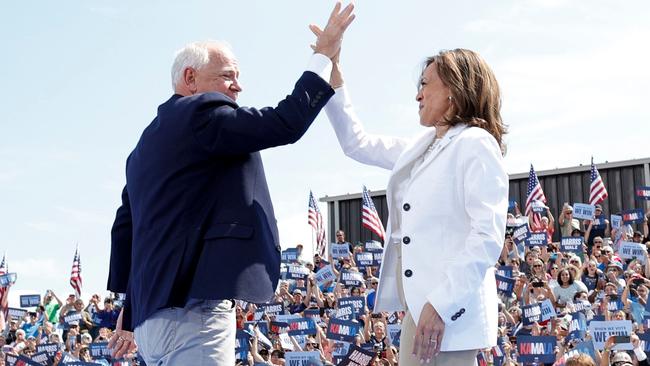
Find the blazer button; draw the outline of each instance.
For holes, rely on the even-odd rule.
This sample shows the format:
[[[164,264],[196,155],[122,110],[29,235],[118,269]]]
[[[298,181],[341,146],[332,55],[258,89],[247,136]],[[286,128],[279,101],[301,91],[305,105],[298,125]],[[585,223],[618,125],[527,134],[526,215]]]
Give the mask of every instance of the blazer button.
[[[404,211],[409,211],[410,209],[410,204],[406,203],[403,206]]]
[[[408,269],[404,272],[404,275],[407,277],[411,277],[413,273],[412,270]]]
[[[461,308],[459,312],[461,313],[459,314],[464,314],[465,312],[465,308]]]
[[[457,320],[457,316],[455,315],[451,317],[452,322],[453,321],[456,321]]]
[[[410,242],[410,237],[406,236],[402,238],[404,239],[402,240],[404,244],[409,244]]]

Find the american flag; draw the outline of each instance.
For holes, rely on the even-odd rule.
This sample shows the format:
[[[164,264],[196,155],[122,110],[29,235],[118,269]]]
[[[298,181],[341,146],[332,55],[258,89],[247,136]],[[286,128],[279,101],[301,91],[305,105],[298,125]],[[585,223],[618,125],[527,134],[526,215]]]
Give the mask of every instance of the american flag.
[[[591,178],[590,193],[589,204],[594,205],[603,202],[608,196],[604,183],[600,175],[593,162],[593,156],[591,162]]]
[[[7,301],[7,300],[9,289],[8,287],[0,287],[0,310],[4,313],[5,319],[7,319],[8,313],[8,307],[3,307],[3,306]],[[0,276],[8,273],[8,266],[6,262],[6,255],[3,255],[2,261],[0,263]]]
[[[312,226],[314,231],[316,234],[316,252],[322,257],[324,257],[326,252],[326,240],[324,224],[323,220],[322,215],[315,200],[312,192],[310,191],[309,197],[308,212],[308,223]]]
[[[372,200],[367,189],[364,184],[362,195],[362,222],[363,226],[369,229],[380,237],[383,242],[385,238],[385,231],[383,225]]]
[[[81,270],[80,257],[78,251],[78,247],[75,251],[71,273],[70,282],[71,285],[75,291],[77,298],[81,297],[82,279],[81,274]]]
[[[531,165],[527,189],[527,196],[525,208],[525,215],[529,215],[532,210],[533,202],[536,201],[540,201],[546,203],[547,201],[532,164]],[[537,227],[541,226],[541,215],[538,213],[533,213],[533,224]]]

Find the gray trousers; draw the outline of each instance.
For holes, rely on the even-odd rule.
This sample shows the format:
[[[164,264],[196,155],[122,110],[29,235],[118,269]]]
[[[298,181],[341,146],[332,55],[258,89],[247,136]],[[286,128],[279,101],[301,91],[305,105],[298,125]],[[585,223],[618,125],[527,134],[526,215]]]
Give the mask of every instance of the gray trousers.
[[[183,365],[235,365],[235,343],[236,327],[234,307],[234,302],[230,300],[207,300],[191,299],[184,308],[166,308],[155,313],[135,329],[135,336],[139,352],[148,366]]]

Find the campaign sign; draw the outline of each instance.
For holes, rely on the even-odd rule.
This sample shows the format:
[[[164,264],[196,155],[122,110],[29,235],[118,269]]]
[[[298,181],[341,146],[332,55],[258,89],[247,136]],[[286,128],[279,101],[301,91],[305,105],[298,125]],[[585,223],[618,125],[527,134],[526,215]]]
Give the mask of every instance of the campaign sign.
[[[8,308],[8,316],[13,319],[17,319],[19,320],[23,318],[27,313],[28,311],[23,309],[15,308]]]
[[[548,238],[546,232],[537,232],[535,233],[530,233],[528,237],[524,239],[525,244],[527,247],[542,246],[546,246],[548,243]]]
[[[536,322],[540,322],[542,315],[541,311],[541,307],[539,303],[527,305],[522,307],[523,321],[523,325],[526,326],[531,325]]]
[[[17,274],[15,273],[6,273],[8,274],[1,275],[0,278],[0,287],[7,287],[14,284],[15,283],[17,278]]]
[[[92,343],[89,345],[89,349],[91,356],[95,359],[103,358],[109,361],[111,360],[111,351],[108,347],[108,342],[95,342],[97,343]]]
[[[519,226],[514,229],[512,237],[513,241],[517,244],[524,243],[527,238],[529,237],[530,233],[528,226],[528,224],[524,224],[520,226]]]
[[[327,329],[327,338],[333,340],[339,340],[349,342],[355,342],[355,337],[358,333],[360,328],[361,328],[361,324],[357,322],[341,320],[341,319],[332,318],[329,322]]]
[[[513,267],[511,266],[499,266],[496,270],[496,274],[497,274],[504,277],[508,277],[512,278],[513,271]]]
[[[7,353],[5,356],[5,364],[9,366],[19,365],[22,366],[42,366],[42,364],[38,363],[23,355],[14,355]]]
[[[56,343],[47,343],[45,344],[40,344],[36,346],[36,349],[38,353],[44,352],[48,354],[48,356],[52,357],[59,351],[60,347],[60,345]]]
[[[575,339],[583,340],[586,334],[587,327],[585,314],[581,312],[575,312],[570,314],[572,319],[569,325],[569,333],[567,337],[567,342]]]
[[[287,278],[293,279],[295,280],[300,279],[304,280],[310,274],[310,270],[306,267],[301,265],[289,265],[287,268]]]
[[[281,262],[289,264],[298,261],[298,252],[297,248],[289,248],[281,252]]]
[[[315,335],[317,332],[317,328],[316,324],[312,318],[300,318],[296,319],[291,319],[287,322],[289,326],[288,334],[293,336],[298,335]]]
[[[373,252],[373,266],[381,266],[382,261],[383,257],[383,252]]]
[[[515,279],[507,277],[502,276],[498,274],[495,274],[495,276],[497,287],[498,293],[507,297],[511,296],[512,293],[514,288],[515,280]]]
[[[349,248],[348,244],[340,244],[332,243],[331,246],[332,259],[347,258],[349,258],[350,254],[349,252]]]
[[[64,317],[64,322],[69,325],[78,325],[80,320],[82,319],[82,314],[81,312],[71,311],[73,312],[68,312]]]
[[[610,219],[611,225],[613,229],[619,229],[622,225],[623,217],[619,215],[616,215],[612,214],[611,216],[610,214]]]
[[[560,243],[560,252],[569,252],[577,254],[582,256],[583,250],[582,246],[583,244],[583,237],[562,237]]]
[[[342,362],[337,365],[342,366],[369,366],[376,354],[376,353],[371,350],[367,350],[356,346],[357,345],[352,345],[350,350],[346,357]]]
[[[645,263],[645,254],[647,251],[645,245],[640,243],[630,242],[624,241],[619,244],[619,249],[618,254],[620,258],[627,259],[637,259],[640,263]]]
[[[506,223],[506,227],[517,227],[523,225],[527,225],[527,220],[529,219],[525,216],[521,216],[523,217],[515,218],[508,218]]]
[[[634,301],[630,300],[630,312],[634,321],[640,324],[644,322],[645,307],[644,305]]]
[[[248,333],[238,329],[236,332],[236,338],[235,351],[237,359],[246,360],[249,350],[249,340],[250,336]]]
[[[611,336],[627,336],[631,335],[632,328],[632,324],[630,320],[610,321],[596,321],[592,320],[589,325],[589,332],[592,338],[595,349],[603,350],[606,340]],[[612,348],[615,350],[632,350],[633,348],[630,342],[626,344],[617,344]]]
[[[272,321],[270,323],[270,327],[269,332],[278,334],[287,332],[289,328],[288,322]]]
[[[356,314],[353,305],[349,304],[343,306],[339,304],[336,310],[336,312],[334,316],[335,318],[350,321],[356,318]]]
[[[49,357],[47,352],[40,352],[36,353],[31,356],[31,360],[41,365],[48,365],[50,361],[50,357]]]
[[[592,223],[592,228],[595,229],[605,229],[606,227],[606,216],[603,214],[600,215],[595,217]]]
[[[344,270],[340,272],[340,279],[343,284],[347,287],[361,287],[364,281],[363,274],[360,272]]]
[[[357,296],[353,297],[349,297],[341,298],[337,301],[339,307],[348,305],[352,305],[354,309],[355,313],[355,318],[364,313],[365,307],[365,297],[361,296],[355,297]]]
[[[509,200],[508,208],[508,212],[509,211],[515,208],[516,204],[517,204],[516,200]]]
[[[636,188],[636,195],[637,199],[644,200],[650,200],[650,187],[648,186],[641,186]]]
[[[284,313],[284,307],[283,303],[279,302],[275,303],[256,304],[257,308],[256,312],[261,311],[266,314],[270,316],[276,316]]]
[[[546,363],[552,364],[551,363],[555,362],[555,355],[554,350],[556,346],[557,337],[549,336],[517,336],[518,362],[529,363],[527,362]]]
[[[594,205],[585,204],[581,203],[574,203],[573,210],[573,217],[577,219],[581,219],[590,220],[594,217],[595,207]]]
[[[253,334],[254,330],[257,328],[260,333],[266,336],[268,336],[269,324],[265,321],[248,321],[244,322],[244,329],[247,329],[249,332],[249,334]]]
[[[644,352],[650,352],[650,332],[646,332],[642,333],[636,333],[637,335],[640,339],[639,345]]]
[[[612,312],[622,310],[624,306],[623,305],[622,301],[618,297],[615,299],[610,299],[610,300],[607,305],[607,307],[608,311]]]
[[[90,362],[78,361],[70,361],[68,362],[64,362],[60,365],[65,366],[103,366],[103,364],[99,363]]]
[[[343,341],[332,341],[332,352],[333,356],[338,356],[345,357],[349,352],[350,346],[351,348],[351,343]]]
[[[643,223],[644,221],[644,213],[643,209],[633,209],[631,210],[627,210],[622,212],[621,216],[624,224]]]
[[[589,301],[585,300],[580,300],[577,302],[567,304],[567,306],[570,306],[573,310],[575,312],[579,312],[586,313],[586,311],[591,310],[591,304]]]
[[[531,202],[531,207],[533,212],[538,213],[542,213],[546,210],[546,206],[545,205],[542,201],[536,200],[535,200]]]
[[[399,349],[400,344],[401,330],[402,327],[401,324],[388,324],[386,328],[390,343],[391,344],[395,346]]]
[[[330,265],[319,270],[315,275],[315,279],[318,285],[324,285],[329,282],[337,280],[336,279],[336,275]]]
[[[35,307],[40,305],[41,299],[41,295],[37,294],[35,295],[20,295],[20,307],[24,308],[29,307]]]
[[[557,315],[554,307],[552,303],[549,299],[545,299],[544,301],[540,303],[541,317],[541,321],[545,321],[556,317]]]
[[[322,365],[320,358],[320,351],[301,351],[299,352],[289,352],[285,353],[285,366],[313,366]]]
[[[320,315],[320,309],[316,308],[317,309],[304,309],[303,313],[305,317],[313,319],[316,324],[318,324],[322,322]]]
[[[591,340],[583,341],[576,344],[573,349],[569,350],[564,354],[563,359],[566,360],[574,356],[578,356],[580,354],[585,354],[591,357],[592,359],[596,359],[594,346]]]
[[[399,317],[398,319],[398,314],[397,312],[393,312],[388,315],[387,320],[388,324],[397,324]]]
[[[364,252],[381,253],[383,252],[383,245],[378,241],[369,241],[364,243]]]
[[[363,268],[373,266],[374,258],[373,253],[369,252],[365,252],[361,253],[356,253],[355,256],[355,261],[358,267]]]

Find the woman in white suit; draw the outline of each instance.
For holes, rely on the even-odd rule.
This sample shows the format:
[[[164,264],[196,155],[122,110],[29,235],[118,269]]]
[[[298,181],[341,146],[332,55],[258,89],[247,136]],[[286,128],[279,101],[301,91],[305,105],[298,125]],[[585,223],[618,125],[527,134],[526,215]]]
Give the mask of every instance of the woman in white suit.
[[[391,311],[405,309],[409,311],[402,325],[400,365],[475,365],[476,350],[496,345],[497,331],[497,293],[493,266],[498,260],[504,240],[508,197],[508,177],[502,165],[502,136],[507,132],[500,116],[500,98],[498,84],[491,70],[478,54],[468,50],[458,49],[442,52],[426,60],[416,98],[419,105],[420,124],[427,128],[421,135],[411,140],[367,134],[354,112],[339,69],[335,63],[330,82],[337,92],[325,108],[340,144],[346,155],[360,162],[391,170],[387,191],[389,214],[388,233],[374,311]]]

